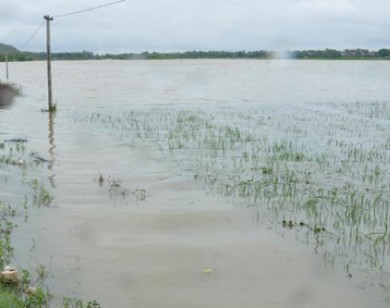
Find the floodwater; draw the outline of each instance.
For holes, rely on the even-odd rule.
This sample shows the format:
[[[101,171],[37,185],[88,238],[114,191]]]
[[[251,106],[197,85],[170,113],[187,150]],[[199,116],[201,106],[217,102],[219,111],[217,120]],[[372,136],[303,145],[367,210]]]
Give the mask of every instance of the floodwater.
[[[27,139],[26,148],[47,160],[35,174],[27,177],[41,179],[54,198],[53,207],[37,209],[31,206],[27,223],[20,222],[14,234],[16,266],[32,269],[44,264],[48,272],[46,283],[53,294],[98,301],[104,307],[348,307],[385,306],[386,272],[381,271],[381,281],[372,280],[354,281],[355,273],[345,272],[342,266],[329,266],[329,260],[309,239],[306,245],[295,229],[287,230],[281,226],[281,218],[290,219],[290,213],[274,216],[264,213],[261,199],[256,206],[246,206],[245,198],[240,200],[221,194],[207,180],[202,184],[194,180],[194,168],[208,176],[216,171],[210,167],[205,172],[190,153],[161,152],[163,137],[148,139],[154,130],[161,131],[161,122],[169,128],[177,111],[203,114],[209,119],[244,128],[252,111],[267,110],[257,121],[276,118],[285,124],[305,110],[312,119],[322,111],[330,118],[346,111],[341,107],[360,102],[364,104],[379,103],[382,107],[389,103],[390,62],[381,61],[263,61],[203,60],[199,61],[115,61],[53,62],[54,99],[59,111],[52,116],[39,110],[47,108],[46,77],[45,62],[10,63],[10,79],[22,88],[24,96],[16,99],[12,109],[0,110],[0,141],[16,138]],[[7,180],[2,180],[1,199],[16,205],[20,204],[25,190],[20,180],[21,174],[5,170]],[[143,137],[128,138],[123,132],[125,126],[107,125],[105,114],[124,123],[128,118],[148,129],[138,130]],[[278,130],[289,130],[276,121],[274,126],[263,126],[270,136],[280,136]],[[387,118],[375,118],[383,132],[387,132]],[[348,252],[335,249],[335,260]],[[383,248],[382,264],[389,258]],[[231,114],[240,114],[241,123]],[[250,128],[258,135],[258,126]],[[311,217],[299,216],[307,222]],[[322,127],[324,136],[329,131]],[[362,271],[372,270],[363,266]],[[230,170],[228,165],[220,169]],[[337,153],[332,156],[337,162]]]

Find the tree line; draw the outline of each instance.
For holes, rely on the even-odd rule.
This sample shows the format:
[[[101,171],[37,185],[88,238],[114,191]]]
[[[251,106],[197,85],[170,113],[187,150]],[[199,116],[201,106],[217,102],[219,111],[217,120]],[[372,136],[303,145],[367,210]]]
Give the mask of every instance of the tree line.
[[[300,59],[338,59],[342,60],[351,59],[356,60],[385,59],[390,60],[390,49],[382,49],[375,51],[364,49],[346,49],[341,51],[333,49],[325,49],[323,50],[300,50],[283,52],[283,57],[272,51],[261,50],[257,51],[197,51],[175,52],[144,52],[140,53],[100,54],[95,54],[89,51],[75,52],[66,52],[52,53],[52,60],[102,60],[106,59],[129,60],[158,60],[181,59],[273,59],[277,58]],[[46,52],[32,52],[20,51],[11,46],[0,43],[0,62],[5,61],[5,51],[8,50],[8,61],[38,61],[46,59]]]

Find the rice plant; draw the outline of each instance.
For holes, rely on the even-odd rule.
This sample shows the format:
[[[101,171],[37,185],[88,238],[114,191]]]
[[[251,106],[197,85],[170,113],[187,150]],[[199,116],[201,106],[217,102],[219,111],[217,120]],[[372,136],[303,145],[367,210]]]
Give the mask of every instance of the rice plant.
[[[278,229],[283,226],[283,221],[291,221],[291,226],[302,226],[297,231],[297,237],[311,245],[333,265],[344,269],[349,277],[377,272],[390,276],[389,261],[390,237],[388,233],[390,197],[390,180],[388,172],[390,168],[390,124],[389,120],[390,102],[357,102],[349,103],[310,104],[293,106],[282,106],[221,108],[213,107],[206,109],[175,108],[143,109],[85,113],[75,115],[76,121],[83,122],[133,146],[148,149],[153,153],[176,162],[178,170],[194,180],[210,193],[221,195],[245,206],[255,207],[271,222],[271,227]]]

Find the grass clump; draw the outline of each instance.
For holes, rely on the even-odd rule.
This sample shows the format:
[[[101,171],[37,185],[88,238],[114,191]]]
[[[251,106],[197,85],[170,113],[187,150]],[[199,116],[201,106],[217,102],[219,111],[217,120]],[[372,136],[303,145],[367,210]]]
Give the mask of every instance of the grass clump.
[[[24,301],[20,298],[21,297],[6,289],[2,286],[0,286],[0,307],[13,307],[17,308],[20,307],[24,307],[23,302]]]

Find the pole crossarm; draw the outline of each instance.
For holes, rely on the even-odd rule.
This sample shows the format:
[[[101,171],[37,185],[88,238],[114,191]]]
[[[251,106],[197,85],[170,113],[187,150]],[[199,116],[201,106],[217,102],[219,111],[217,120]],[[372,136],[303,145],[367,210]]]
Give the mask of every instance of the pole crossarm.
[[[45,19],[48,21],[53,21],[54,17],[50,17],[49,15],[45,15],[44,18]]]

